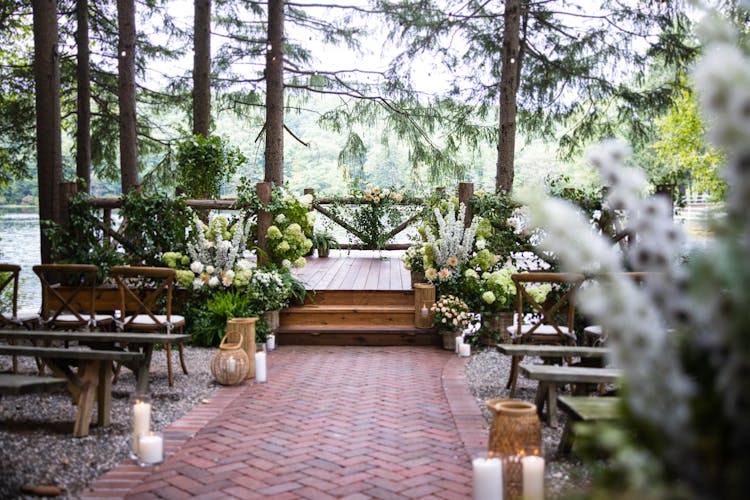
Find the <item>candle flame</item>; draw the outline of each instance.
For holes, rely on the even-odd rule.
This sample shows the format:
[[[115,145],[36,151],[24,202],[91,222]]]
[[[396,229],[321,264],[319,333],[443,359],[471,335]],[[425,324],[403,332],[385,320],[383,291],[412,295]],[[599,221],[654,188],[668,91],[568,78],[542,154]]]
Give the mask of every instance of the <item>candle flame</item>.
[[[518,455],[522,457],[526,455],[525,450],[519,450]]]
[[[536,456],[540,455],[539,454],[539,450],[538,449],[534,449],[533,455],[534,454]]]
[[[486,459],[488,460],[492,459],[494,455],[494,451],[490,450],[487,455]]]

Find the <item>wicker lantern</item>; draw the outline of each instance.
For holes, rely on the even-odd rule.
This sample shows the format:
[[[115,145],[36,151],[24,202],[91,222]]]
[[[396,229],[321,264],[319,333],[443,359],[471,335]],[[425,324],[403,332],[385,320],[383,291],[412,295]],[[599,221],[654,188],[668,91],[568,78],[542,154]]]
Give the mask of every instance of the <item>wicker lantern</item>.
[[[222,340],[219,349],[212,359],[211,366],[211,372],[217,382],[223,385],[236,385],[242,382],[246,377],[249,367],[249,359],[242,345],[242,334],[237,331],[229,331]]]
[[[526,455],[541,455],[541,427],[537,412],[536,405],[525,401],[510,399],[496,399],[487,401],[487,406],[493,413],[493,420],[490,427],[488,449],[503,460],[504,499],[516,499],[521,498],[522,488],[522,469],[521,458]]]

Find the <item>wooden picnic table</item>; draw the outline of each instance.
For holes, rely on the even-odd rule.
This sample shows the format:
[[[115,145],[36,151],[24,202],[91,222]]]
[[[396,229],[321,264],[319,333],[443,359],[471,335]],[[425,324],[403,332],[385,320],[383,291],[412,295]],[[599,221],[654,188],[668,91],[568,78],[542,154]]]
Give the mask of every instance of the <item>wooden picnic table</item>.
[[[115,362],[120,363],[132,370],[136,376],[136,392],[147,393],[149,385],[149,369],[154,345],[162,343],[188,341],[191,336],[180,334],[159,334],[108,332],[40,331],[0,330],[0,338],[11,340],[27,339],[34,342],[67,341],[76,341],[81,345],[88,346],[88,349],[70,349],[62,347],[50,347],[7,345],[0,345],[0,354],[38,357],[50,367],[56,376],[65,378],[68,382],[68,388],[78,406],[74,436],[84,436],[88,434],[91,415],[94,402],[98,402],[98,425],[107,426],[111,420],[111,388]]]

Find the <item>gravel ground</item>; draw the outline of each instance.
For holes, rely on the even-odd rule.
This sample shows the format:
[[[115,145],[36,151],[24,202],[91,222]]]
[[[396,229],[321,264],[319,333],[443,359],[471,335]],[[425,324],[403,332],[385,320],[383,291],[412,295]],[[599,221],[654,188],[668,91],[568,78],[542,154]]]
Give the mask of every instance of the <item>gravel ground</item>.
[[[130,370],[124,370],[113,391],[112,426],[100,428],[92,424],[90,435],[79,439],[70,437],[76,413],[67,392],[46,395],[4,396],[0,400],[0,498],[37,498],[21,495],[19,488],[24,485],[56,485],[64,490],[63,498],[74,498],[95,478],[111,468],[127,456],[129,439],[129,397],[134,390],[135,380]],[[185,350],[190,376],[184,376],[175,362],[175,385],[171,388],[167,385],[165,351],[155,351],[151,369],[151,399],[159,403],[153,406],[152,423],[153,430],[161,430],[190,410],[203,399],[209,398],[216,386],[209,369],[214,350],[190,347]],[[467,377],[472,391],[489,424],[493,415],[485,406],[485,400],[510,397],[506,385],[511,359],[490,349],[473,354],[467,367]],[[559,498],[587,485],[589,479],[581,463],[574,458],[556,456],[556,450],[566,417],[560,416],[557,430],[543,424],[543,450],[547,461],[546,480],[549,498]],[[520,376],[516,398],[533,401],[537,385]],[[21,373],[36,374],[36,366],[31,358],[20,358]],[[3,356],[0,360],[0,372],[10,371],[10,359]],[[540,362],[528,357],[524,362]]]
[[[3,396],[0,400],[0,498],[39,498],[34,496],[23,496],[18,489],[24,485],[56,485],[65,491],[59,498],[76,498],[88,483],[117,464],[128,455],[130,425],[129,399],[135,388],[135,378],[129,370],[123,369],[119,381],[113,387],[112,424],[105,428],[96,427],[94,415],[89,436],[75,439],[71,435],[76,413],[67,392],[43,395]],[[173,352],[174,386],[170,388],[167,379],[165,351],[155,351],[152,359],[150,385],[153,408],[151,424],[153,430],[161,430],[190,410],[205,398],[209,398],[217,386],[210,373],[210,360],[216,350],[190,347],[185,350],[189,376],[182,373],[177,356]],[[19,358],[20,373],[36,374],[36,366],[32,358]],[[0,372],[10,371],[10,358],[4,355],[0,360]]]
[[[586,489],[590,482],[590,476],[583,464],[572,455],[564,456],[557,454],[557,448],[565,422],[565,415],[558,409],[558,425],[555,429],[543,423],[542,428],[543,453],[545,457],[545,483],[548,498],[561,498],[572,495]],[[486,349],[472,355],[467,366],[467,378],[472,392],[489,423],[492,419],[492,412],[486,408],[486,401],[492,399],[505,399],[510,397],[509,390],[505,388],[510,370],[511,357],[500,354],[494,349]],[[515,398],[531,402],[535,400],[537,383],[519,376],[516,391]],[[541,363],[541,358],[526,357],[521,364],[534,363]]]

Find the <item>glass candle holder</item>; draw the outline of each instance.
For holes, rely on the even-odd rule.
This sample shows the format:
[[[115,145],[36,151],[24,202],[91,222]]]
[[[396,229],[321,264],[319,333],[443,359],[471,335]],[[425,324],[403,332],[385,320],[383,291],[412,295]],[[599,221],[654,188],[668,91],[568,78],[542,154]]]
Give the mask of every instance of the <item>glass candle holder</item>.
[[[129,450],[130,458],[136,460],[138,456],[139,436],[150,433],[151,407],[150,399],[148,395],[136,394],[131,396],[130,400],[131,418],[131,445]]]
[[[144,467],[152,466],[163,462],[164,458],[164,444],[162,432],[149,432],[148,434],[140,435],[138,442],[138,456],[137,461],[139,466]]]

